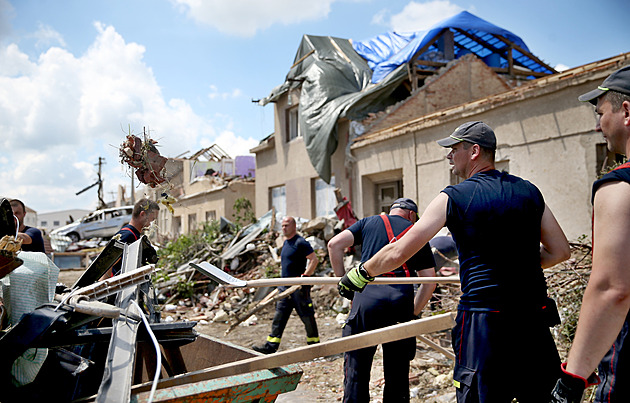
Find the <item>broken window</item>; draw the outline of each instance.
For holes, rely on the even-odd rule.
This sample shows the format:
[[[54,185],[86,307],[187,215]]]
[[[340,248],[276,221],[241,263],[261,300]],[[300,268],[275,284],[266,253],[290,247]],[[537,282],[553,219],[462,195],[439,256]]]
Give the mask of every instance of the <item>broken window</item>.
[[[216,220],[216,210],[211,210],[213,211],[206,211],[206,222],[212,221]]]
[[[333,175],[329,184],[319,178],[314,180],[315,200],[315,217],[332,215],[336,215],[334,209],[337,203],[334,191],[335,189],[335,178]]]
[[[301,136],[300,128],[299,127],[298,108],[299,107],[295,106],[286,110],[286,141],[289,142]]]
[[[271,207],[275,208],[276,212],[280,212],[284,216],[286,213],[286,186],[278,186],[276,187],[270,188],[270,201]]]

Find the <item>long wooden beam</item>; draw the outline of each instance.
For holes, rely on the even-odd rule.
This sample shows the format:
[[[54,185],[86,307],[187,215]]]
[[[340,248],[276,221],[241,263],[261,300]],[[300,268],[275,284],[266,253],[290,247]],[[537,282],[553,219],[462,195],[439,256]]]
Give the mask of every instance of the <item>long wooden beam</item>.
[[[447,313],[422,319],[415,320],[351,336],[280,352],[274,354],[255,357],[184,374],[163,380],[158,383],[157,388],[164,388],[203,381],[260,370],[279,367],[290,364],[308,361],[316,358],[331,356],[349,351],[416,336],[420,334],[430,333],[451,328],[454,324],[454,313]],[[132,388],[132,394],[150,390],[151,383],[138,384]]]

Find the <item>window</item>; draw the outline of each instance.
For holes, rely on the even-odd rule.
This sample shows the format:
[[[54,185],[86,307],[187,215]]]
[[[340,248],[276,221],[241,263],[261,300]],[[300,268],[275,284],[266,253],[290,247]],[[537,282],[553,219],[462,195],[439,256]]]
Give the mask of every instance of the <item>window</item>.
[[[40,225],[43,227],[46,227],[47,225],[47,221],[43,220],[42,220]],[[57,223],[59,222],[55,222],[54,226],[55,225],[59,225]]]
[[[376,194],[377,198],[376,203],[379,212],[388,212],[391,205],[395,200],[401,197],[402,193],[402,183],[399,179],[399,181],[388,182],[379,184],[376,185]]]
[[[319,178],[315,179],[314,183],[315,195],[315,217],[324,216],[335,215],[334,207],[336,207],[337,203],[334,191],[335,189],[335,177],[332,176],[329,184]]]
[[[188,217],[188,233],[189,233],[196,229],[197,225],[197,214],[195,213],[193,214],[189,214]]]
[[[302,135],[300,131],[299,124],[298,106],[296,106],[286,110],[286,141],[288,142],[294,140]]]
[[[213,211],[206,211],[206,220],[207,222],[211,221],[216,220],[216,210],[211,210]]]
[[[53,226],[59,226],[60,224],[61,223],[57,220],[54,220],[53,222]],[[46,223],[44,220],[42,223],[43,227],[44,225],[45,227]]]
[[[271,206],[275,208],[276,212],[280,212],[282,215],[286,215],[286,190],[285,186],[277,186],[279,187],[274,187],[270,189]]]
[[[171,230],[173,235],[177,236],[181,234],[181,226],[182,221],[181,216],[176,216],[178,217],[173,217]]]

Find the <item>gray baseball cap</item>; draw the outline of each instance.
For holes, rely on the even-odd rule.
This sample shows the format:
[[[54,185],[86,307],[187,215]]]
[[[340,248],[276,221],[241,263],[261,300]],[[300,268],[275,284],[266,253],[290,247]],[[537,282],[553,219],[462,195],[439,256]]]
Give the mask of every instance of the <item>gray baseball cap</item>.
[[[448,137],[447,137],[436,142],[443,147],[450,147],[463,141],[466,141],[471,143],[480,145],[482,147],[490,149],[496,149],[496,138],[493,130],[486,124],[480,121],[474,121],[472,122],[468,122],[461,125]]]
[[[578,97],[578,100],[584,102],[589,102],[593,104],[597,104],[597,99],[608,91],[613,90],[630,96],[630,65],[622,68],[614,72],[604,80],[602,84],[595,89]]]
[[[394,201],[390,207],[390,210],[396,208],[400,208],[409,210],[414,211],[417,215],[418,211],[417,206],[415,202],[411,199],[407,198],[399,198]]]

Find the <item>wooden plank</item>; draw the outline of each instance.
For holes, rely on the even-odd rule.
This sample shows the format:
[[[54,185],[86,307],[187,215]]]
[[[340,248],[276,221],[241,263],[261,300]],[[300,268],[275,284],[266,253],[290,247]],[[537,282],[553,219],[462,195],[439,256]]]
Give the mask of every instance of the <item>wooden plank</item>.
[[[425,337],[417,334],[416,338],[430,347],[439,352],[443,354],[448,358],[454,361],[455,359],[455,355],[450,351],[442,347],[436,343]]]
[[[372,346],[411,337],[415,337],[419,334],[435,332],[451,328],[454,324],[454,312],[411,321],[355,335],[263,356],[259,356],[213,367],[163,380],[158,383],[158,388],[163,388],[193,383],[265,369],[278,367],[294,363],[308,361],[316,358],[330,356],[353,350]],[[132,393],[150,390],[152,384],[146,383],[132,387]]]
[[[289,278],[275,278],[250,280],[246,281],[245,287],[257,287],[280,286],[305,285],[315,285],[336,284],[340,281],[341,277],[293,277]],[[371,284],[401,284],[448,283],[460,283],[459,276],[451,276],[449,277],[377,277]]]

